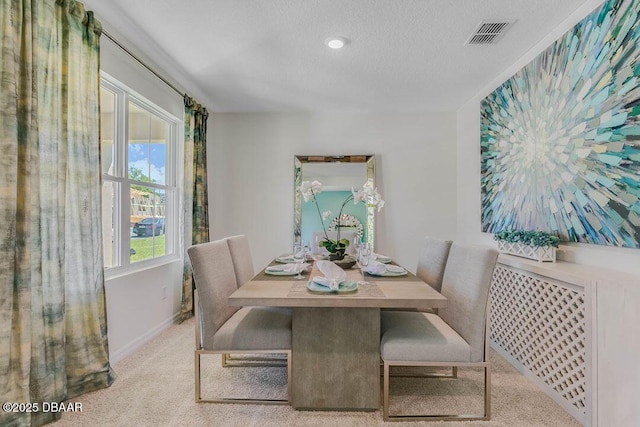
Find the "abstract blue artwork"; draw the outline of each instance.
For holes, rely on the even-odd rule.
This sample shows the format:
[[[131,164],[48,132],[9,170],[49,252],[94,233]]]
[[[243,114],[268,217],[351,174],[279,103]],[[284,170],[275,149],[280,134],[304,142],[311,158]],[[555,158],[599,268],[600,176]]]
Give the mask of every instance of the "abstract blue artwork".
[[[557,234],[561,240],[606,245],[640,248],[640,0],[610,0],[594,11],[484,99],[481,103],[481,165],[482,231],[495,232],[507,229],[540,230]]]

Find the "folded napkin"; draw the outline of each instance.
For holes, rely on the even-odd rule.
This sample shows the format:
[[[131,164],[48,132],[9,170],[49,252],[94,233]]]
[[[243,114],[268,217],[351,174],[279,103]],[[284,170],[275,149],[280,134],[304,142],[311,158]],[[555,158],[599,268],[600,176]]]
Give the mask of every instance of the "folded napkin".
[[[387,272],[396,273],[404,273],[405,269],[402,267],[394,265],[388,265],[375,260],[370,260],[364,271],[370,274],[377,275],[382,275]]]
[[[284,254],[286,255],[282,255],[277,258],[276,257],[276,261],[281,262],[291,262],[293,263],[295,261],[293,255],[291,254]]]
[[[267,267],[266,270],[270,272],[281,272],[294,273],[298,273],[298,265],[295,263],[286,263],[288,264],[276,265]],[[300,266],[300,271],[305,270],[310,264],[306,263],[302,263]]]
[[[319,271],[324,274],[324,277],[320,276],[314,276],[312,281],[316,283],[327,287],[333,290],[338,289],[339,285],[346,280],[347,275],[345,271],[334,263],[326,260],[318,260],[316,264]]]
[[[364,269],[367,273],[377,275],[386,273],[387,269],[386,265],[378,261],[374,260],[370,260],[368,264]]]
[[[372,253],[371,256],[372,259],[381,261],[382,262],[387,262],[391,260],[391,258],[387,256],[375,253]]]

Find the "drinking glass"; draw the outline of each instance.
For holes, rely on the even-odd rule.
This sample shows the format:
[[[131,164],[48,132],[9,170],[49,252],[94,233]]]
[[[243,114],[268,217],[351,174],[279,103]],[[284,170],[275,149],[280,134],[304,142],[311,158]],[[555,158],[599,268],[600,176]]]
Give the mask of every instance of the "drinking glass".
[[[305,255],[305,261],[306,261],[312,258],[311,254],[312,254],[310,246],[308,242],[307,241],[303,241],[303,247]]]
[[[362,280],[357,283],[360,285],[366,285],[370,283],[365,280],[364,274],[364,270],[368,264],[371,256],[371,249],[368,243],[364,242],[357,245],[357,257],[356,261],[361,273]]]
[[[320,246],[320,244],[324,239],[325,238],[319,235],[315,235],[315,243],[314,252],[318,260],[325,259],[325,255],[328,254],[326,248]]]
[[[301,273],[302,263],[306,260],[306,255],[305,248],[303,244],[297,243],[294,247],[293,258],[297,265],[297,269],[298,273],[294,278],[298,280],[304,278]]]

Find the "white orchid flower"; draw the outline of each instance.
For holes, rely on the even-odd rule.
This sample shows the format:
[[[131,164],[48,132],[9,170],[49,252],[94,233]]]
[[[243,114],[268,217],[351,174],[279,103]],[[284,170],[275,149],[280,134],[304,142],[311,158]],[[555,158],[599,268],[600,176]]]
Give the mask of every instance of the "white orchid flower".
[[[356,204],[361,201],[369,207],[377,207],[379,213],[384,205],[384,201],[381,197],[377,190],[369,180],[363,186],[361,190],[356,191],[352,189],[352,193],[354,202]]]
[[[303,181],[300,186],[300,192],[305,202],[307,202],[313,199],[315,194],[321,193],[322,188],[322,184],[317,180],[312,182],[308,181]]]
[[[332,213],[331,211],[326,211],[322,212],[322,219],[325,220],[329,219],[331,217]]]

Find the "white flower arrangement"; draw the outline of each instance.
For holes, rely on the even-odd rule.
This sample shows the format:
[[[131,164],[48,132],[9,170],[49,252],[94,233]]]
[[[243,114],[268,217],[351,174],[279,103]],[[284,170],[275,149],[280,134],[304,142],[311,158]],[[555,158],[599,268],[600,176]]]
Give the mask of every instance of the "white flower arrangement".
[[[312,181],[303,181],[300,186],[299,190],[305,202],[311,201],[315,203],[319,215],[322,221],[323,230],[325,235],[324,241],[320,242],[320,246],[325,247],[331,254],[330,259],[343,259],[345,250],[349,245],[349,239],[340,239],[340,231],[341,225],[340,221],[343,216],[342,211],[346,204],[352,199],[355,205],[360,202],[364,203],[370,208],[377,208],[378,213],[384,205],[384,201],[381,196],[371,182],[367,181],[362,188],[356,191],[352,188],[352,192],[342,204],[337,220],[337,237],[335,240],[329,239],[324,222],[331,217],[331,211],[327,211],[321,212],[317,202],[316,195],[322,191],[322,185],[318,180]]]

